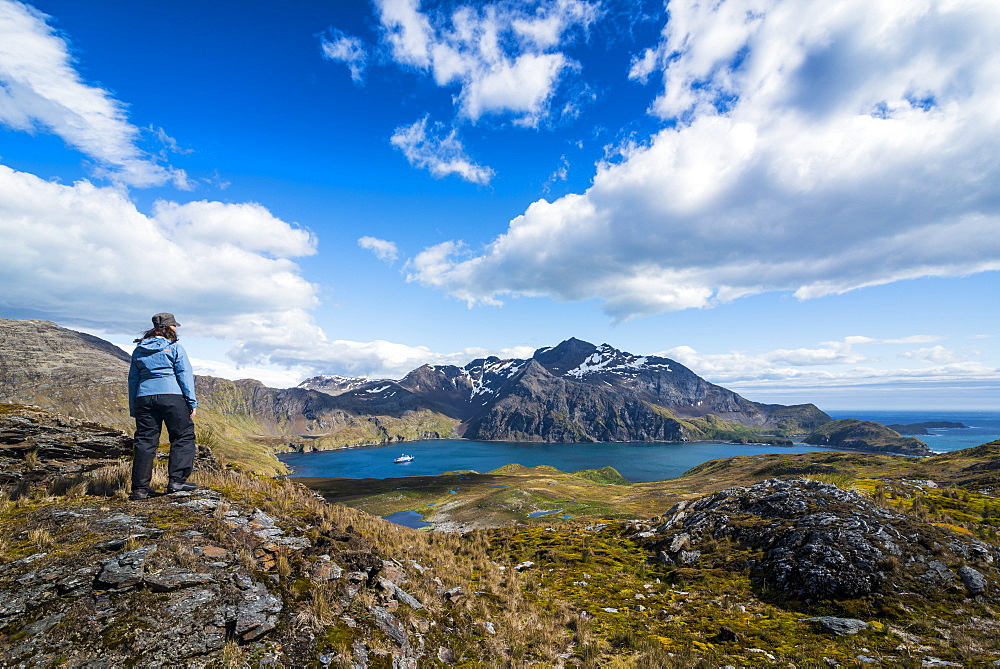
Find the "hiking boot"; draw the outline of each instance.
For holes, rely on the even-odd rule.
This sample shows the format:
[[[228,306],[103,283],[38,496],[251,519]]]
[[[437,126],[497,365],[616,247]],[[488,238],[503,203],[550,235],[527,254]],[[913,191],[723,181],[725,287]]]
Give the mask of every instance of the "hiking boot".
[[[152,496],[152,492],[148,489],[135,489],[129,494],[128,499],[132,501],[146,500]]]
[[[167,486],[167,493],[170,494],[180,492],[187,492],[196,490],[197,486],[191,483],[183,482],[176,483],[172,482]]]

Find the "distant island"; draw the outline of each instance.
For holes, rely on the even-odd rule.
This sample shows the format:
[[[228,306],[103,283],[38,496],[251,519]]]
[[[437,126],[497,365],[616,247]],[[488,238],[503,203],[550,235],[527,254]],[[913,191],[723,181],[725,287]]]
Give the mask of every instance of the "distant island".
[[[914,456],[931,456],[932,452],[924,442],[912,437],[903,437],[895,430],[874,422],[851,419],[843,419],[829,422],[816,430],[804,439],[805,444],[821,445],[833,448],[871,451]]]
[[[936,429],[945,428],[950,429],[970,427],[959,422],[941,421],[928,421],[909,424],[889,424],[885,426],[895,431],[902,435],[929,435],[928,429]]]

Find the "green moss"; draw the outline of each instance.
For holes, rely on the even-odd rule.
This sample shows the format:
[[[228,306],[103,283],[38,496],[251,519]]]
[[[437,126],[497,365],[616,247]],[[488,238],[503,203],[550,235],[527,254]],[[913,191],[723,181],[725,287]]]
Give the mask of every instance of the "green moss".
[[[580,470],[572,473],[571,476],[588,480],[601,484],[626,485],[632,484],[620,474],[617,470],[610,466],[598,469],[594,469]]]
[[[922,620],[937,620],[958,629],[973,611],[956,600],[935,603],[916,595],[890,598],[876,595],[849,600],[814,604],[786,600],[755,586],[738,566],[761,556],[727,541],[717,541],[693,567],[675,568],[652,562],[642,547],[634,543],[624,526],[612,527],[594,533],[566,526],[552,531],[535,528],[496,529],[491,535],[491,557],[512,564],[530,559],[536,565],[525,572],[527,596],[541,600],[565,601],[574,609],[586,611],[594,618],[587,624],[586,639],[576,644],[576,653],[591,656],[596,667],[633,654],[633,659],[662,647],[674,655],[658,666],[695,666],[702,661],[710,665],[759,666],[770,663],[764,655],[747,652],[749,648],[764,648],[779,663],[793,662],[798,666],[818,666],[824,656],[848,665],[866,648],[863,654],[899,657],[900,638],[890,629],[911,628]],[[832,615],[857,618],[870,622],[873,627],[853,637],[834,637],[800,620],[805,616]],[[921,641],[933,644],[935,656],[960,659],[950,644],[927,637]],[[723,626],[738,634],[738,642],[719,641],[716,636]],[[682,655],[690,659],[690,664],[676,665]],[[926,633],[936,636],[932,626]]]
[[[317,650],[325,652],[332,651],[350,653],[353,643],[358,637],[360,630],[352,629],[340,620],[336,625],[327,627],[324,634],[316,640]]]
[[[493,470],[488,473],[493,474],[523,474],[531,472],[544,473],[561,474],[561,471],[554,467],[546,465],[542,465],[530,468],[516,463],[512,463]]]

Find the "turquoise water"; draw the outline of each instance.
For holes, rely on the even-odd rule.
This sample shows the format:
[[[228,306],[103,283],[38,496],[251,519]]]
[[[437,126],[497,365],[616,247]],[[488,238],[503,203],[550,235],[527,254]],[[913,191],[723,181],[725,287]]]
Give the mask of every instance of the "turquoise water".
[[[292,468],[294,476],[314,477],[383,478],[436,474],[458,470],[490,471],[512,462],[527,466],[549,465],[566,472],[612,466],[630,481],[653,481],[676,477],[694,466],[708,460],[736,455],[753,455],[778,452],[803,453],[822,449],[804,445],[785,448],[769,446],[749,446],[718,443],[637,443],[556,444],[485,442],[458,440],[429,440],[405,443],[406,453],[416,456],[412,462],[396,465],[392,461],[399,453],[399,445],[312,453],[282,455],[281,459]]]
[[[394,513],[383,517],[385,519],[398,525],[415,529],[431,526],[433,524],[423,521],[423,516],[415,511],[409,510]]]
[[[436,474],[457,470],[489,471],[510,463],[528,466],[549,465],[566,472],[612,466],[630,481],[654,481],[677,477],[689,469],[708,460],[733,456],[772,453],[801,453],[824,450],[814,446],[798,445],[791,447],[758,446],[703,442],[693,443],[639,443],[555,444],[483,442],[460,440],[426,440],[397,445],[302,454],[286,454],[280,458],[293,469],[293,476],[317,477],[382,478]],[[835,418],[854,418],[885,423],[910,423],[943,420],[958,422],[972,426],[968,429],[934,430],[930,437],[921,437],[935,452],[945,452],[974,446],[1000,438],[1000,412],[885,412],[840,411],[828,413]],[[391,461],[400,454],[401,448],[416,457],[411,463],[395,464]]]

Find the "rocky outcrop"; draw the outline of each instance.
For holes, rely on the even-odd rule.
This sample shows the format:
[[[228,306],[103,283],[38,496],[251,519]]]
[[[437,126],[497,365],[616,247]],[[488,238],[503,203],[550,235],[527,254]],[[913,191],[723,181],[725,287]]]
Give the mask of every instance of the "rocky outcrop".
[[[163,498],[131,507],[32,510],[27,520],[61,542],[73,542],[79,549],[36,551],[0,567],[0,625],[7,640],[0,651],[0,664],[43,666],[56,663],[77,666],[99,657],[108,666],[140,665],[154,666],[219,656],[227,640],[257,645],[258,652],[267,652],[275,643],[295,645],[295,632],[284,600],[285,590],[272,575],[279,560],[306,568],[322,564],[336,566],[331,558],[306,557],[314,542],[277,525],[276,521],[258,509],[236,505],[210,490]],[[325,582],[343,582],[344,596],[352,598],[364,588],[339,568],[326,570]],[[88,538],[90,528],[98,528],[121,541],[98,541]],[[417,601],[408,595],[392,592],[382,600]],[[131,542],[141,544],[138,548],[122,550]],[[164,528],[164,514],[174,519]],[[366,571],[360,583],[366,583],[371,575]],[[373,559],[378,569],[383,568],[381,559]]]
[[[251,665],[294,666],[352,661],[361,666],[387,659],[399,666],[414,666],[425,653],[418,629],[401,621],[399,608],[424,609],[423,603],[403,588],[409,576],[399,563],[386,560],[353,529],[306,522],[301,508],[290,520],[248,503],[254,492],[232,488],[237,479],[222,477],[230,496],[209,488],[126,503],[121,486],[87,496],[87,487],[60,487],[58,466],[75,462],[95,480],[103,477],[120,486],[127,480],[117,462],[103,457],[114,451],[75,446],[98,427],[36,409],[7,409],[0,419],[8,454],[0,458],[0,476],[20,475],[23,484],[10,501],[11,489],[0,495],[0,526],[6,538],[0,544],[0,666],[93,666],[96,658],[101,666],[202,666],[227,664],[226,654],[235,651]],[[322,646],[313,630],[338,630],[354,643],[343,647]],[[209,456],[196,462],[196,474],[220,473]],[[321,605],[308,595],[312,589],[325,593]],[[438,622],[423,617],[423,630]]]
[[[862,421],[854,419],[843,419],[829,422],[821,426],[803,440],[806,444],[820,445],[838,449],[859,450],[917,456],[931,455],[933,453],[925,443],[913,437],[905,437],[885,426],[869,421]]]
[[[119,428],[127,428],[129,424],[126,380],[130,356],[113,344],[87,334],[66,329],[47,321],[34,320],[0,319],[0,402],[35,405]]]
[[[941,589],[941,596],[964,586],[970,596],[981,595],[997,583],[996,561],[1000,558],[1000,549],[970,536],[957,536],[874,503],[867,497],[820,481],[772,479],[752,486],[727,489],[691,502],[681,502],[665,515],[659,525],[640,535],[661,562],[674,565],[713,564],[713,544],[727,540],[752,553],[741,565],[727,564],[730,568],[743,566],[760,587],[773,589],[786,597],[805,601],[850,599],[877,593],[927,591],[929,585]]]
[[[116,464],[123,458],[132,455],[133,439],[125,433],[99,424],[48,411],[36,406],[0,404],[0,493],[14,499],[22,497],[32,489],[47,487],[54,492],[61,492],[77,484],[86,485],[86,473]],[[199,444],[196,448],[195,465],[205,470],[217,470],[222,467],[207,447]],[[166,458],[166,454],[159,454],[160,459]]]
[[[806,618],[802,621],[812,623],[817,627],[834,634],[838,636],[853,635],[869,628],[868,623],[860,620],[835,617],[831,616],[817,616],[819,617]]]
[[[0,405],[0,457],[26,457],[28,453],[45,460],[112,459],[132,454],[132,438],[122,431],[110,429],[103,425],[45,411],[39,407],[12,405]]]

